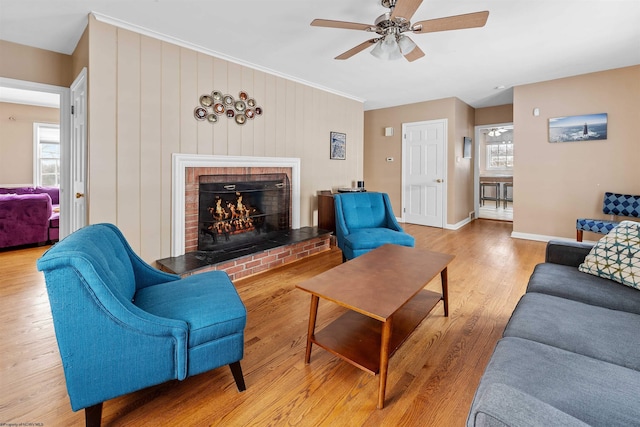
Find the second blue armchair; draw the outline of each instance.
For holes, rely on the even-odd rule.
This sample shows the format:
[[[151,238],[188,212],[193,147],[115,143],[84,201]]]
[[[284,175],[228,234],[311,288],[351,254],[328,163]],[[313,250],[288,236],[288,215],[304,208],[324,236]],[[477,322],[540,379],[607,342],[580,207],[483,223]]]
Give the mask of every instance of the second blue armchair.
[[[343,193],[334,195],[337,245],[342,251],[344,260],[352,259],[385,244],[394,244],[411,247],[415,246],[415,241],[412,236],[404,232],[395,217],[387,194],[375,192],[360,192],[358,193]]]

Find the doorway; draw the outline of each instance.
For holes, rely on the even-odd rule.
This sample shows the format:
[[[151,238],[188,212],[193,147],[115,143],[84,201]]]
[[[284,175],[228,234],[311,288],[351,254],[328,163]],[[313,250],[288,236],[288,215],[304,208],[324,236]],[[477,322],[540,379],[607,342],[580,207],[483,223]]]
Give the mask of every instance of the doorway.
[[[489,219],[513,222],[513,176],[514,152],[513,123],[490,124],[475,127],[476,148],[474,168],[475,186],[474,194],[476,218]]]
[[[33,96],[39,93],[50,94],[57,96],[59,100],[60,149],[61,176],[60,183],[60,239],[70,233],[70,212],[72,201],[70,194],[69,173],[70,166],[68,156],[71,137],[70,132],[70,120],[68,119],[71,114],[69,88],[33,82],[0,77],[0,87],[5,88],[15,89]]]
[[[403,221],[410,223],[443,228],[446,216],[446,179],[447,119],[403,124],[402,171],[403,205]]]

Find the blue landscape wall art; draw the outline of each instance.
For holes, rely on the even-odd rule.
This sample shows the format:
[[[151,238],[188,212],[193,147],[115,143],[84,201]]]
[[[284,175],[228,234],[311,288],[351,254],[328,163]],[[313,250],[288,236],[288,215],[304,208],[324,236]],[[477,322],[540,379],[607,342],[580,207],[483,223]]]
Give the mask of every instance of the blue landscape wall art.
[[[549,118],[549,142],[553,143],[558,142],[586,141],[601,140],[607,140],[607,113],[601,113],[599,114],[593,114],[553,118]]]

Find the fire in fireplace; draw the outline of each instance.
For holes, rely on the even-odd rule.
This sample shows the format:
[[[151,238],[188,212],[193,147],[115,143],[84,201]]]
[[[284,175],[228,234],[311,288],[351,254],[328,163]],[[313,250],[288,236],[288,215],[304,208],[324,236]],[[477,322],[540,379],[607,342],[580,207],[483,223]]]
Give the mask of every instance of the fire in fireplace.
[[[250,246],[268,238],[274,233],[290,229],[291,200],[289,179],[285,173],[271,174],[225,175],[203,175],[199,176],[198,251],[215,251]]]

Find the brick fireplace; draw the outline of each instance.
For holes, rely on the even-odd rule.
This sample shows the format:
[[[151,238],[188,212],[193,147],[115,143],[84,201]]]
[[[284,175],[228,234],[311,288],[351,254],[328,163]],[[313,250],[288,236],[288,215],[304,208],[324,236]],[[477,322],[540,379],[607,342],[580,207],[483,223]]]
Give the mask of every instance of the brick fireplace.
[[[225,270],[233,280],[273,268],[318,252],[330,249],[329,234],[319,233],[316,227],[300,227],[300,160],[296,158],[285,158],[195,155],[173,154],[172,210],[172,232],[171,257],[156,261],[162,270],[184,275],[213,270]],[[198,220],[199,216],[198,208],[201,181],[208,182],[220,181],[219,176],[230,177],[236,176],[251,181],[258,175],[285,176],[290,185],[290,205],[287,220],[290,224],[289,230],[271,235],[262,243],[255,245],[253,252],[244,248],[228,247],[218,251],[198,250],[198,238],[202,230],[202,222]]]

